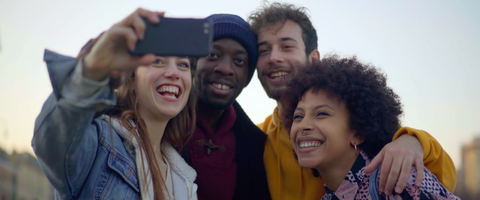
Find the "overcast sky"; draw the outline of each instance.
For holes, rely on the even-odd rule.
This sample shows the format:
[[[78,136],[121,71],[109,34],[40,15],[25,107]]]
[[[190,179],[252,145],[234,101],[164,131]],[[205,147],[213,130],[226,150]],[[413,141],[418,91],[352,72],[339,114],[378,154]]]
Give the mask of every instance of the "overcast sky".
[[[331,0],[303,1],[290,1],[308,8],[319,38],[319,51],[323,54],[334,51],[342,55],[357,55],[360,60],[371,63],[380,68],[388,75],[388,83],[401,98],[404,106],[403,125],[425,130],[432,134],[450,155],[458,168],[460,161],[460,147],[480,132],[480,65],[480,1],[446,1],[442,0],[406,1],[379,1],[367,0],[359,1]],[[126,16],[140,6],[147,9],[167,12],[172,17],[205,17],[214,13],[229,13],[236,14],[246,19],[251,12],[263,4],[260,0],[222,0],[128,1],[124,0],[104,1],[17,0],[13,1],[0,0],[0,145],[8,151],[16,150],[32,152],[30,144],[33,133],[34,121],[47,97],[52,90],[43,57],[43,52],[45,48],[67,55],[75,56],[84,43]],[[272,111],[277,104],[266,96],[258,80],[255,77],[239,98],[240,103],[255,123],[261,123]]]

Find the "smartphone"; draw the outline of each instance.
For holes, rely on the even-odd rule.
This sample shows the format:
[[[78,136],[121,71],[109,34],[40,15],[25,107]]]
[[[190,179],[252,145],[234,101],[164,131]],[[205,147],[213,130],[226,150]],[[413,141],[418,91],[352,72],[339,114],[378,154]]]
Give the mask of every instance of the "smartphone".
[[[145,18],[143,18],[146,24],[144,39],[137,41],[134,51],[129,51],[133,55],[142,55],[150,53],[160,56],[178,56],[203,57],[210,54],[213,37],[213,23],[208,19],[180,18],[161,18],[159,24],[152,24]]]

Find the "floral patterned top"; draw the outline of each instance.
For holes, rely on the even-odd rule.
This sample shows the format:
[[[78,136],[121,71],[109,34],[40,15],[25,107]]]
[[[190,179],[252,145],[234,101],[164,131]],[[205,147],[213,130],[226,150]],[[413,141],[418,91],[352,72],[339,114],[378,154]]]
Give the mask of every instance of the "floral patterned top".
[[[326,194],[322,198],[322,200],[368,200],[372,199],[369,189],[369,184],[370,174],[365,174],[364,169],[370,162],[370,161],[364,152],[360,152],[360,154],[357,158],[354,164],[345,178],[336,191],[332,191],[325,185]],[[460,199],[449,192],[427,168],[424,168],[424,178],[421,187],[419,188],[414,185],[416,173],[416,169],[412,168],[406,187],[401,194],[394,193],[387,197],[384,193],[380,195],[382,199],[390,199],[394,200],[409,199],[418,200],[422,199],[437,200],[453,200]],[[375,181],[378,185],[379,180]]]

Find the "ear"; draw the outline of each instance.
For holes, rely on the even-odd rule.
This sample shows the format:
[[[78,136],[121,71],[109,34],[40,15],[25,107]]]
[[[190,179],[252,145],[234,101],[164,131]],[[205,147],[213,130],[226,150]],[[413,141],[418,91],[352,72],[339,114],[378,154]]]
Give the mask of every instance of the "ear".
[[[320,60],[320,54],[318,50],[316,49],[314,49],[308,56],[308,58],[310,62],[311,63],[316,60]]]
[[[353,147],[354,144],[359,145],[363,143],[365,139],[364,138],[359,136],[360,135],[354,134],[356,135],[352,137],[351,142],[350,142]]]

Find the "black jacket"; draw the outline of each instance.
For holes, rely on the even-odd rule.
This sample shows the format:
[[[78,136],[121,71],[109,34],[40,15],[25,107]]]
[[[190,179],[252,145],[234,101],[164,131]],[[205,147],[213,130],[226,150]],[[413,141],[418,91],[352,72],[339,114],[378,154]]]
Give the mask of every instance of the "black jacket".
[[[235,134],[236,145],[235,156],[237,167],[237,176],[234,199],[237,200],[266,200],[271,199],[269,191],[265,169],[263,161],[264,146],[267,138],[267,135],[254,124],[246,114],[238,103],[235,101],[233,105],[236,113],[236,120],[233,126],[233,130]],[[189,164],[190,162],[187,148],[182,151],[182,155]]]

